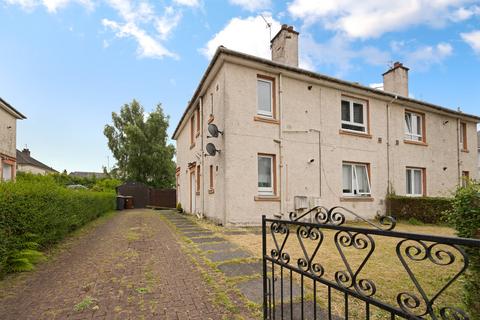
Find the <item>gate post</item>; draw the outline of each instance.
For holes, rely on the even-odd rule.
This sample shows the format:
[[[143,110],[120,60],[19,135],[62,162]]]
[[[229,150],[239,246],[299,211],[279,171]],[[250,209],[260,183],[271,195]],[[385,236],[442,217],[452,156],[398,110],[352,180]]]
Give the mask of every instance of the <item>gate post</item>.
[[[268,293],[267,282],[267,262],[265,256],[266,258],[266,220],[265,222],[266,216],[262,214],[262,253],[263,275],[263,315],[264,313],[263,319],[268,319],[268,314],[267,297]]]

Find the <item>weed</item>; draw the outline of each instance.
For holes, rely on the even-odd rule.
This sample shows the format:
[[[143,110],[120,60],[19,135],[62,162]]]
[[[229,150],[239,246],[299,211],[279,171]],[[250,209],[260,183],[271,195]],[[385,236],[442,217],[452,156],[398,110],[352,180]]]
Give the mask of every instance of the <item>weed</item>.
[[[93,305],[95,301],[96,300],[89,296],[87,296],[80,302],[74,306],[74,311],[79,312],[83,311],[90,308]]]

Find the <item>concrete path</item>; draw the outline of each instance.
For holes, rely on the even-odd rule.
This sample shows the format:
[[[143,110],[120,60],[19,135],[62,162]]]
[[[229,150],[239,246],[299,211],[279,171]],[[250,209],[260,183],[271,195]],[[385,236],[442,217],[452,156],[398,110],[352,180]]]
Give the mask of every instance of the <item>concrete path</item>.
[[[0,282],[0,319],[176,319],[235,319],[230,311],[214,302],[214,294],[197,270],[191,259],[183,253],[178,236],[167,225],[162,214],[158,211],[148,210],[129,210],[117,214],[70,241],[61,252],[54,254],[54,258],[38,266],[37,271],[11,276]],[[182,219],[178,221],[178,227],[191,234],[199,231],[198,225]],[[216,241],[215,236],[207,231],[204,235]],[[238,255],[244,257],[245,253],[238,251]]]

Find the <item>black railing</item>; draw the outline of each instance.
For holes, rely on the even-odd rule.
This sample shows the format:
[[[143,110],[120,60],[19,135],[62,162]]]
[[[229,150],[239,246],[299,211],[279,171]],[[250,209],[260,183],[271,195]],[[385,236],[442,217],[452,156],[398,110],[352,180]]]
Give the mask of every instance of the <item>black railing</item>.
[[[480,248],[480,240],[392,231],[397,226],[393,217],[384,217],[377,223],[365,220],[346,208],[336,207],[330,209],[316,207],[302,215],[290,214],[290,220],[268,219],[262,216],[263,278],[263,307],[264,319],[326,319],[357,318],[368,319],[375,314],[376,319],[397,317],[409,319],[468,319],[468,310],[462,310],[461,295],[452,296],[452,286],[469,267],[469,258],[464,248]],[[348,214],[360,219],[369,224],[369,228],[344,225]],[[399,270],[379,270],[383,259]],[[300,221],[307,218],[313,219],[314,223]],[[319,254],[322,249],[329,250],[329,254]],[[366,271],[378,267],[378,272]],[[333,262],[336,258],[337,267]],[[377,262],[372,262],[374,256]]]

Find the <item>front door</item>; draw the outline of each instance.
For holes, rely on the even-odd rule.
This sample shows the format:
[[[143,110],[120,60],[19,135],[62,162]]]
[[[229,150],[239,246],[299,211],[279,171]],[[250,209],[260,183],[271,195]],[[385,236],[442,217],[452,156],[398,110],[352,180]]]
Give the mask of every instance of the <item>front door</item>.
[[[195,205],[196,195],[196,182],[195,171],[191,171],[193,172],[190,172],[190,213],[194,213],[196,204]]]

